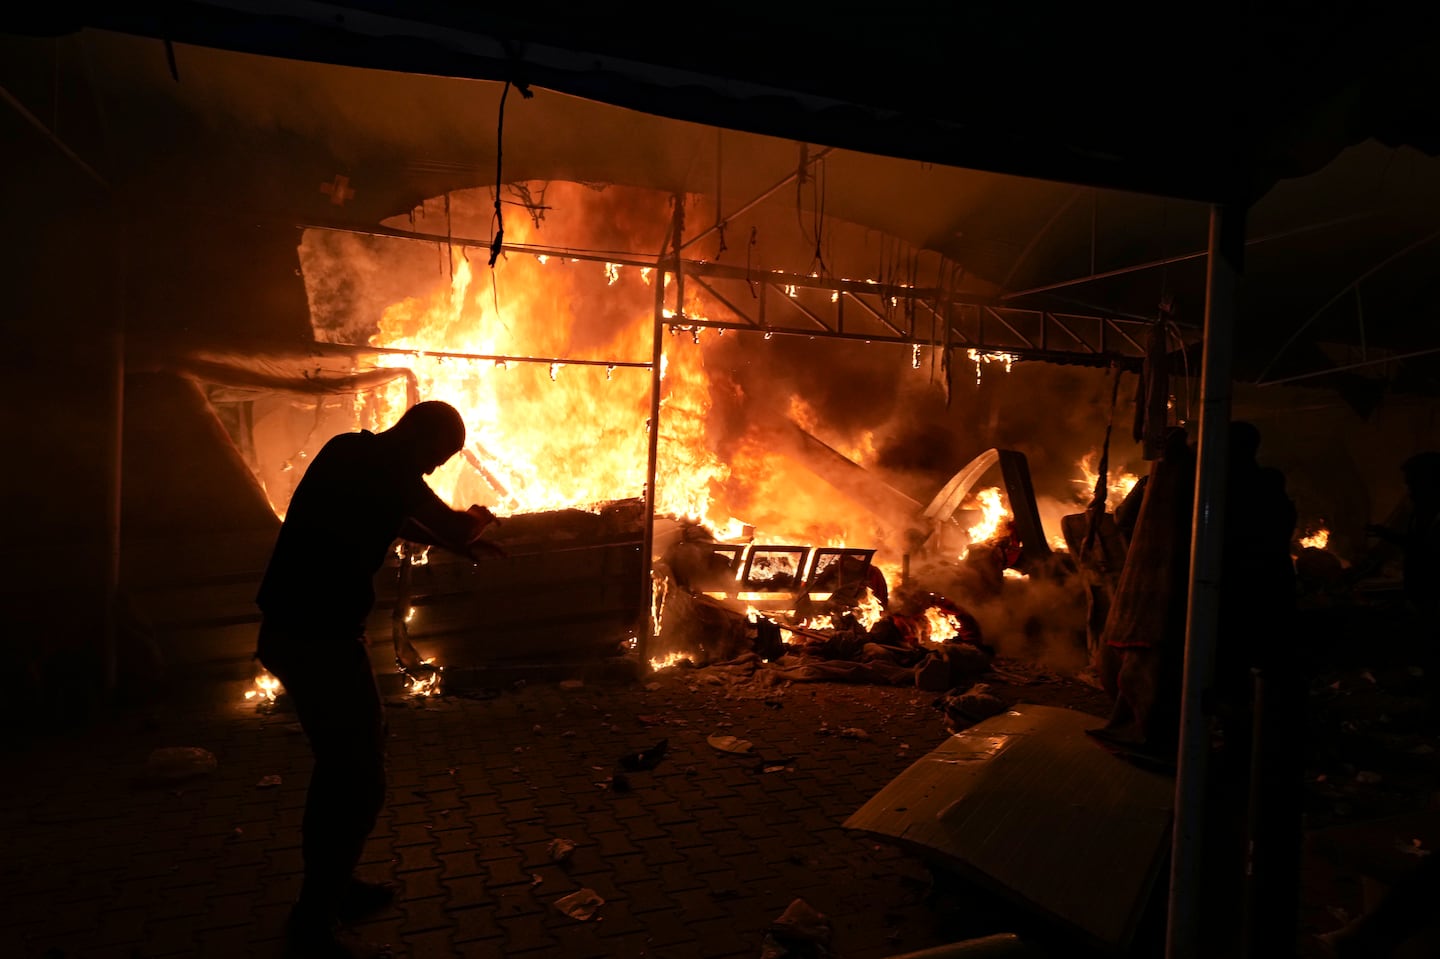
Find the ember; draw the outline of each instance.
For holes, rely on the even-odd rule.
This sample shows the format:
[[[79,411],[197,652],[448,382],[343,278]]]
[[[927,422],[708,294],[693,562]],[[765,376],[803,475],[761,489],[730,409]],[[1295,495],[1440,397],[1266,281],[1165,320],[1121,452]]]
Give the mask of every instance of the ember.
[[[1304,536],[1299,541],[1302,548],[1318,549],[1323,550],[1328,548],[1329,533],[1328,529],[1322,524],[1316,529]]]
[[[261,671],[255,678],[253,688],[245,692],[244,696],[247,701],[256,701],[260,704],[273,703],[283,691],[283,687],[277,677],[265,670]]]

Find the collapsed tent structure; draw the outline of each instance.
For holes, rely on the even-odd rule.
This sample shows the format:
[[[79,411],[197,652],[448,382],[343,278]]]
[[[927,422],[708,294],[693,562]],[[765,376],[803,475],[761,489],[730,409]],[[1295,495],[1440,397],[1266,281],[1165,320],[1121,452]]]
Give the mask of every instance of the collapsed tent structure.
[[[1416,108],[1436,91],[1429,34],[1379,8],[1245,21],[1198,9],[1187,29],[1134,46],[1131,32],[1088,11],[925,6],[890,16],[728,11],[725,25],[676,43],[664,10],[620,25],[588,8],[493,16],[438,3],[418,12],[379,5],[310,4],[285,13],[246,3],[101,7],[61,4],[26,14],[5,38],[6,199],[17,247],[6,260],[16,344],[7,368],[18,395],[42,399],[13,408],[12,502],[23,504],[27,566],[13,578],[41,652],[25,657],[39,695],[64,698],[118,686],[121,582],[154,565],[211,566],[209,582],[240,610],[283,503],[270,492],[295,465],[254,445],[267,431],[324,433],[325,398],[412,392],[428,351],[394,307],[432,297],[414,284],[423,258],[450,292],[499,260],[586,264],[589,277],[551,289],[542,317],[579,302],[589,323],[569,326],[557,350],[449,344],[429,361],[523,367],[554,382],[583,368],[643,398],[615,440],[630,464],[613,491],[575,501],[646,499],[639,556],[653,555],[663,424],[664,341],[720,335],[888,349],[892,369],[879,377],[843,361],[802,383],[888,413],[856,424],[894,423],[895,369],[919,370],[932,404],[989,361],[1042,360],[1086,370],[1136,368],[1157,320],[1174,338],[1169,354],[1203,381],[1188,418],[1199,423],[1200,451],[1172,942],[1182,945],[1196,921],[1182,895],[1194,858],[1203,752],[1201,702],[1213,640],[1223,442],[1233,381],[1327,385],[1364,414],[1388,397],[1433,390],[1435,346],[1415,317],[1433,313],[1437,142]],[[648,315],[609,315],[587,288],[617,283],[648,270]],[[616,562],[635,592],[615,608],[633,614],[650,575],[647,563]],[[518,497],[520,487],[475,452],[491,495]],[[1001,87],[994,78],[1038,63],[1057,81]],[[343,402],[344,427],[383,420],[378,399],[365,409]],[[57,622],[50,610],[78,587],[89,597]],[[511,289],[490,269],[494,313]],[[577,209],[585,237],[556,228]],[[372,337],[385,322],[399,324],[390,346]],[[307,426],[287,398],[310,395]],[[737,399],[755,379],[726,380]]]

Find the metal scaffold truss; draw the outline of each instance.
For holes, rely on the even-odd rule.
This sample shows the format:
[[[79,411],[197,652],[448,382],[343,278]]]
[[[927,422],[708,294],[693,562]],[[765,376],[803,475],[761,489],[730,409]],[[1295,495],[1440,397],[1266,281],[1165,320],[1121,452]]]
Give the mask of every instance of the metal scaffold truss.
[[[773,336],[798,336],[899,344],[922,349],[956,349],[983,355],[1075,365],[1139,369],[1151,320],[1098,312],[1065,312],[1017,306],[1000,297],[977,296],[939,288],[738,267],[701,260],[679,259],[670,250],[658,257],[534,244],[506,243],[501,250],[508,255],[529,255],[656,271],[667,293],[662,317],[672,332],[737,331]],[[489,240],[376,227],[309,223],[307,227],[468,248],[488,248]],[[696,283],[722,311],[701,317],[676,308],[687,282]]]
[[[661,263],[667,287],[682,290],[686,279],[704,289],[707,298],[721,305],[729,316],[693,316],[667,307],[664,316],[673,333],[706,329],[891,343],[930,349],[959,349],[983,354],[1078,365],[1139,367],[1150,321],[1100,314],[1084,314],[1016,307],[992,298],[969,296],[939,289],[841,278],[752,270],[701,261],[681,261],[678,273],[673,259]]]

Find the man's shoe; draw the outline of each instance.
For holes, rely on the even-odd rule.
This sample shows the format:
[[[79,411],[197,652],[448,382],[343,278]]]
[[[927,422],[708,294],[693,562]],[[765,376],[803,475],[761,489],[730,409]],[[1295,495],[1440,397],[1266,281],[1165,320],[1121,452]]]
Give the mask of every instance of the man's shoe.
[[[351,922],[377,914],[390,906],[394,901],[397,894],[396,888],[392,883],[374,882],[352,878],[342,894],[338,909],[338,918],[344,922]]]

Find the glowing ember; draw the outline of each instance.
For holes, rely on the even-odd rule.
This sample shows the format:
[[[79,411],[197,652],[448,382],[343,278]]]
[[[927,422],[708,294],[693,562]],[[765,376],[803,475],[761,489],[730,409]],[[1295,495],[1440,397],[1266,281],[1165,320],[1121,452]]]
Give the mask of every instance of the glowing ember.
[[[1304,548],[1310,548],[1323,550],[1327,548],[1329,537],[1329,531],[1323,524],[1309,534],[1300,539],[1300,545]]]
[[[266,670],[262,670],[255,678],[253,688],[245,692],[244,696],[247,701],[255,701],[262,703],[274,702],[283,689],[279,679]]]
[[[443,667],[434,666],[434,657],[420,660],[423,667],[429,667],[421,675],[413,676],[406,674],[405,679],[405,690],[412,695],[419,697],[427,697],[439,694]]]
[[[689,660],[688,654],[680,652],[672,652],[662,657],[651,658],[650,663],[652,670],[659,671],[678,665]]]
[[[999,531],[1001,524],[1009,518],[1009,514],[1005,507],[998,486],[980,490],[975,496],[982,515],[981,519],[967,531],[970,543],[985,543],[994,538]]]

